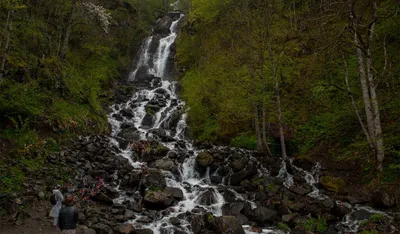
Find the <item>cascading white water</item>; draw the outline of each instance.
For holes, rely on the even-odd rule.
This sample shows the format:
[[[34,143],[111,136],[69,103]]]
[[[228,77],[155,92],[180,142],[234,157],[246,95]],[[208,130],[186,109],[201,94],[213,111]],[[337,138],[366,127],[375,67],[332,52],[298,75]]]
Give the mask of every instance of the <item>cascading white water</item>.
[[[152,36],[147,38],[142,44],[140,56],[135,68],[131,74],[129,80],[134,80],[139,68],[145,66],[149,68],[148,72],[157,77],[161,77],[161,83],[157,85],[151,85],[152,88],[144,88],[135,93],[132,98],[125,103],[111,106],[112,111],[108,117],[112,130],[110,143],[119,149],[118,155],[127,159],[134,168],[141,168],[143,163],[139,161],[134,161],[131,157],[132,152],[130,147],[121,147],[118,140],[124,124],[131,124],[135,130],[136,140],[146,140],[148,136],[152,136],[152,130],[163,129],[166,135],[174,141],[168,142],[160,142],[172,151],[177,150],[177,142],[184,142],[185,150],[194,152],[179,166],[180,179],[176,178],[172,173],[165,171],[167,186],[178,188],[183,192],[183,199],[170,209],[170,213],[142,227],[152,229],[155,234],[168,234],[174,232],[173,225],[169,224],[169,219],[194,210],[199,207],[218,216],[222,215],[222,207],[225,201],[218,188],[210,183],[210,176],[217,174],[218,170],[211,175],[208,167],[205,177],[201,177],[195,169],[196,163],[196,157],[200,151],[194,148],[192,142],[185,137],[187,114],[184,113],[185,103],[180,100],[176,92],[176,82],[167,80],[166,73],[167,62],[171,52],[171,48],[177,36],[178,24],[183,15],[179,19],[172,22],[170,29],[171,33],[165,37],[160,39],[155,55],[150,54],[150,48],[156,37]],[[320,194],[315,185],[318,181],[319,164],[317,164],[311,173],[291,165],[294,169],[303,173],[307,182],[313,189],[309,196],[322,201],[327,196]],[[287,164],[283,161],[278,177],[284,179],[284,186],[289,187],[294,184],[293,177],[286,169]],[[359,222],[352,220],[349,214],[342,223],[348,230],[353,231],[358,228]],[[200,197],[205,193],[212,193],[212,204],[203,206],[200,202]],[[191,233],[189,223],[181,219],[180,232]],[[251,208],[256,208],[256,204],[249,199],[246,201],[239,193],[232,191],[238,200],[250,203]],[[230,185],[231,168],[227,175],[222,178],[222,184]],[[268,170],[261,166],[257,172],[258,176],[269,175]],[[264,228],[262,233],[283,233],[283,232]],[[136,224],[143,216],[136,213],[136,218],[129,223]],[[176,123],[173,127],[169,126],[172,118],[176,118],[177,112],[179,116]],[[248,226],[244,226],[246,233],[253,233]],[[121,115],[122,111],[128,112],[128,116]],[[226,164],[230,161],[230,156],[225,159]],[[115,202],[121,202],[126,198],[120,198]],[[237,152],[245,152],[238,149]],[[156,105],[157,109],[152,109]]]

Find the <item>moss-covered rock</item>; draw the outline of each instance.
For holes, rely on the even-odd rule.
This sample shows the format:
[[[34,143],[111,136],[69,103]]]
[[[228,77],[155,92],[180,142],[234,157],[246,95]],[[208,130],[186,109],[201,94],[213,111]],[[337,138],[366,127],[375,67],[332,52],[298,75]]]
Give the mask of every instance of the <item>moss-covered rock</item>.
[[[206,167],[212,164],[213,160],[213,156],[210,154],[206,152],[201,152],[197,155],[196,160],[197,164],[202,167]]]
[[[341,178],[337,178],[330,176],[325,176],[320,178],[320,183],[323,187],[325,189],[328,191],[334,192],[336,193],[340,192],[344,192],[345,188],[345,183],[343,179]]]

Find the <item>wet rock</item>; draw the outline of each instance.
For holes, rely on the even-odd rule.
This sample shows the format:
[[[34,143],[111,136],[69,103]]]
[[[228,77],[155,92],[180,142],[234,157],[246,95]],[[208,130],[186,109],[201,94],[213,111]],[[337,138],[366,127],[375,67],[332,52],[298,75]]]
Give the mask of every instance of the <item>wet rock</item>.
[[[222,181],[222,177],[220,176],[215,175],[211,175],[210,178],[212,184],[216,185],[221,183]]]
[[[128,109],[122,109],[120,112],[121,115],[129,119],[133,118],[134,116],[132,112]]]
[[[222,207],[222,214],[225,215],[236,215],[240,214],[242,210],[244,207],[244,203],[242,202],[231,202],[229,203],[225,203]]]
[[[290,220],[294,220],[292,219],[297,215],[293,214],[285,214],[287,215],[283,215],[282,218],[282,222],[286,222],[285,223],[292,221]]]
[[[240,224],[241,225],[245,225],[249,223],[249,219],[244,215],[242,214],[238,214],[236,215],[235,215],[238,220],[238,221]]]
[[[111,227],[107,225],[99,223],[96,224],[91,226],[92,229],[96,231],[96,234],[112,234],[114,233]]]
[[[334,207],[335,204],[333,200],[329,198],[325,199],[322,203],[322,205],[326,208],[330,209]]]
[[[273,210],[269,209],[265,207],[257,207],[257,208],[252,210],[251,219],[252,220],[256,222],[260,225],[265,225],[266,222],[271,223],[278,218],[277,217],[276,218],[277,212]]]
[[[236,195],[236,193],[228,189],[226,190],[225,191],[223,195],[225,201],[228,202],[234,202],[238,200],[239,200]]]
[[[181,224],[180,219],[176,217],[171,217],[169,220],[169,221],[172,225],[177,226]]]
[[[220,217],[216,217],[215,220],[215,230],[217,233],[224,234],[245,234],[245,232],[243,228],[238,221],[236,217],[232,216],[224,216]]]
[[[296,202],[296,203],[289,204],[289,208],[294,211],[299,211],[305,208],[306,205],[304,203],[300,202]]]
[[[141,123],[143,127],[148,128],[152,127],[153,125],[153,120],[154,122],[153,115],[149,113],[146,113],[145,117],[143,118],[142,123]]]
[[[171,187],[167,187],[163,190],[167,193],[171,194],[175,199],[179,200],[183,200],[184,197],[183,194],[182,190],[178,188]]]
[[[389,208],[395,206],[396,204],[394,197],[392,196],[382,189],[381,189],[372,193],[371,198],[373,206],[373,207],[378,208]]]
[[[351,214],[351,217],[355,220],[361,221],[363,220],[367,220],[374,214],[364,209],[360,209],[358,210],[357,210]]]
[[[166,186],[165,178],[161,171],[158,171],[160,170],[150,168],[149,170],[148,168],[148,174],[145,176],[144,181],[145,186],[148,188],[152,187],[152,188],[161,190],[165,188]]]
[[[208,189],[208,190],[202,193],[199,197],[197,201],[199,204],[204,205],[211,205],[217,202],[217,201],[214,190],[212,189]]]
[[[177,166],[174,162],[173,160],[163,159],[159,159],[161,160],[157,160],[155,163],[156,168],[167,171],[169,171],[175,174],[179,174],[179,172]]]
[[[148,191],[144,197],[144,200],[145,204],[148,208],[155,209],[164,209],[172,205],[173,201],[174,200],[172,195],[168,193],[161,191]]]
[[[230,164],[231,169],[232,168],[234,172],[238,172],[244,169],[245,165],[244,161],[236,159],[237,160],[233,160]]]
[[[170,32],[170,27],[173,21],[171,17],[167,16],[163,16],[165,17],[161,18],[157,21],[155,26],[153,30],[155,31],[153,32],[157,34],[168,35]]]
[[[191,226],[191,229],[194,234],[198,234],[203,230],[204,224],[203,220],[202,220],[201,216],[197,215],[193,215],[191,216],[189,221]]]
[[[345,216],[351,212],[351,208],[346,205],[342,203],[335,203],[334,207],[331,210],[331,214],[332,214],[340,218],[344,217]]]
[[[213,156],[210,154],[206,152],[201,152],[197,155],[196,160],[197,164],[201,167],[206,167],[211,165],[213,161]]]
[[[312,190],[309,186],[308,188],[297,186],[292,186],[288,189],[291,191],[297,194],[301,195],[305,195],[311,192]]]
[[[112,205],[113,203],[113,199],[108,196],[102,192],[101,193],[97,193],[96,195],[91,197],[92,200],[100,202],[108,205]]]

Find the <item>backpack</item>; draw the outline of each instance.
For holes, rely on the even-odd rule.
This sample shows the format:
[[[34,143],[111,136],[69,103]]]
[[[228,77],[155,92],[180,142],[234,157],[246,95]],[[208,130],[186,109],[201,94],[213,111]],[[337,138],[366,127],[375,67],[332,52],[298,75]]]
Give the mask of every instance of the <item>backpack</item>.
[[[52,205],[56,205],[57,202],[55,194],[54,194],[50,196],[50,202]]]

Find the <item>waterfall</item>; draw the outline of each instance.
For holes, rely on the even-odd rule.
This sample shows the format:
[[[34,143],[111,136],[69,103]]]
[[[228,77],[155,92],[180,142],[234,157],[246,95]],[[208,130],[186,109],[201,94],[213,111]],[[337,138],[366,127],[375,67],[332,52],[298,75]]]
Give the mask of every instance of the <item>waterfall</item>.
[[[187,125],[187,115],[185,111],[185,102],[179,99],[177,91],[177,82],[171,80],[167,71],[168,62],[173,56],[171,49],[177,37],[179,21],[183,18],[182,14],[171,22],[169,28],[169,34],[165,35],[158,34],[150,36],[143,41],[137,57],[134,68],[129,76],[128,81],[140,83],[140,89],[134,93],[131,99],[124,103],[112,105],[108,119],[112,129],[110,140],[114,147],[118,148],[118,155],[127,159],[134,168],[140,169],[145,163],[140,160],[132,159],[132,148],[120,145],[120,139],[131,141],[147,140],[151,138],[156,138],[172,152],[183,150],[190,153],[179,166],[178,176],[168,171],[164,171],[167,186],[180,189],[183,194],[183,199],[168,209],[169,213],[160,215],[151,223],[144,224],[140,222],[142,214],[135,214],[136,218],[128,221],[136,226],[152,229],[155,234],[173,234],[178,227],[180,233],[191,233],[190,224],[185,218],[181,218],[179,227],[170,224],[170,219],[178,217],[188,212],[196,212],[193,210],[203,210],[203,213],[210,212],[215,216],[221,216],[225,200],[219,189],[222,185],[236,195],[235,199],[248,203],[253,210],[258,205],[250,200],[255,200],[255,193],[251,199],[244,198],[238,193],[230,189],[231,179],[233,172],[231,168],[221,178],[222,183],[218,186],[211,184],[212,177],[219,173],[220,167],[212,172],[208,166],[204,176],[196,170],[196,158],[201,151],[194,146],[192,141],[186,137]],[[291,165],[293,169],[302,172],[305,180],[311,187],[312,191],[308,196],[318,200],[323,200],[328,197],[321,194],[315,185],[318,181],[320,165],[316,164],[311,173]],[[283,184],[288,188],[294,184],[293,176],[287,171],[287,162],[283,161],[278,177],[284,180]],[[344,230],[356,231],[360,222],[352,220],[349,214],[341,224],[345,226]],[[268,176],[270,172],[260,164],[255,173],[257,177]],[[263,228],[262,233],[284,233],[280,230]],[[255,233],[250,230],[250,226],[244,226],[246,233]],[[224,158],[224,163],[228,164],[231,156]],[[245,154],[246,150],[234,149],[238,152]],[[123,202],[123,197],[116,200],[116,202]],[[162,138],[154,132],[162,132]],[[250,157],[251,162],[258,160]],[[127,125],[130,131],[126,132]]]

